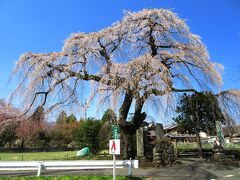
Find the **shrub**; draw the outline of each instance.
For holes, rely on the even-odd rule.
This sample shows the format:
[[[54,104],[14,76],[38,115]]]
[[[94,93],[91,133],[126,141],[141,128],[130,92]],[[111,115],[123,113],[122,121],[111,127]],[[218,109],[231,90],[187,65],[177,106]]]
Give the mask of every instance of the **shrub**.
[[[100,150],[99,148],[100,142],[99,137],[99,133],[101,126],[101,122],[98,120],[91,118],[86,119],[88,120],[81,120],[77,128],[74,132],[74,139],[78,144],[80,148],[89,147],[91,152],[95,154]]]

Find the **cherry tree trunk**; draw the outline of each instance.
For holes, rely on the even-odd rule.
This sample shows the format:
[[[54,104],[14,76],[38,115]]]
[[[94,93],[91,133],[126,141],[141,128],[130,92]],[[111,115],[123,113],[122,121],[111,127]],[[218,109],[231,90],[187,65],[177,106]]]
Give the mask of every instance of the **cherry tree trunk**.
[[[136,142],[135,133],[137,131],[131,132],[121,131],[121,157],[125,159],[130,159],[130,158],[134,159],[136,155],[136,144],[135,140]]]

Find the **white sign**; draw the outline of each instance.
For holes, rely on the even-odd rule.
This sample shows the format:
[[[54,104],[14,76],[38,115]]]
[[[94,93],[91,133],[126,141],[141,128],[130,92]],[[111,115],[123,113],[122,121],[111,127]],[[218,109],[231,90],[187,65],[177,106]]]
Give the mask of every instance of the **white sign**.
[[[120,154],[120,139],[116,139],[112,140],[109,140],[109,154],[121,155]]]

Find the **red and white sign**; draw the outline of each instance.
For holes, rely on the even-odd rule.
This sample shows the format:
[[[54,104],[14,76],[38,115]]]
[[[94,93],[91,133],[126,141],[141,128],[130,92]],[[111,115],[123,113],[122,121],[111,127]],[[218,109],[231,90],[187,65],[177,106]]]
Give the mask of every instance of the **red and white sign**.
[[[120,154],[120,139],[116,139],[112,140],[109,140],[109,154],[121,155]]]

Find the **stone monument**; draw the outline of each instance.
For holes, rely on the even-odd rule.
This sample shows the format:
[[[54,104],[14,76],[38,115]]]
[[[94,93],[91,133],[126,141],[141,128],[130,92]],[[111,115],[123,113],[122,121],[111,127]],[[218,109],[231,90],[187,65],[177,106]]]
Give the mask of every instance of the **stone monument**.
[[[137,153],[138,159],[142,159],[144,156],[144,131],[142,126],[141,128],[137,129],[136,133]]]
[[[155,129],[156,135],[156,139],[159,140],[163,138],[164,137],[164,133],[163,126],[161,123],[156,123],[156,128]]]

